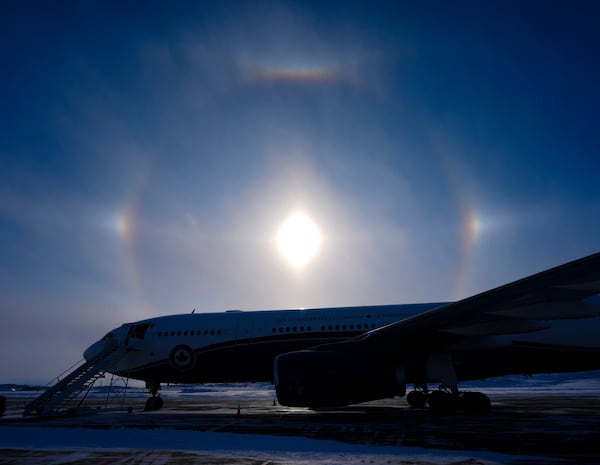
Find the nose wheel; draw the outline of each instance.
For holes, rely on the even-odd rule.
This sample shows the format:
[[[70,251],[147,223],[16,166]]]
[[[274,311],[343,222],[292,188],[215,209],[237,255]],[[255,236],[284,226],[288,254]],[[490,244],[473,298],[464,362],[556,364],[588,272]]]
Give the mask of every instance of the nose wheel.
[[[158,393],[161,388],[160,383],[155,383],[147,382],[147,388],[149,388],[152,397],[148,398],[146,402],[146,411],[152,411],[161,409],[163,405],[163,400]]]
[[[152,411],[161,409],[163,405],[163,401],[162,397],[158,396],[151,397],[147,399],[146,404],[146,410],[148,411]]]

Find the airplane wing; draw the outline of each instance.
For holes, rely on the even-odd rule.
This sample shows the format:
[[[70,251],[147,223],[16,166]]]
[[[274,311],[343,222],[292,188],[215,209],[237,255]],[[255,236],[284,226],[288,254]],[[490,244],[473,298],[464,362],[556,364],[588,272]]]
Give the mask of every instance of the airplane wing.
[[[482,293],[371,331],[348,341],[320,346],[338,350],[356,350],[372,353],[397,353],[408,350],[417,350],[422,347],[430,351],[436,350],[467,337],[525,333],[545,329],[544,320],[582,318],[598,315],[598,306],[584,300],[600,293],[600,252]]]
[[[503,336],[494,344],[494,336],[515,335],[555,329],[549,320],[600,317],[600,304],[594,296],[600,293],[600,252],[459,301],[451,303],[368,332],[347,341],[321,345],[308,350],[282,354],[275,359],[275,382],[278,399],[282,405],[299,406],[318,406],[346,405],[405,394],[407,383],[423,385],[434,381],[458,394],[458,380],[482,378],[518,372],[529,372],[530,367],[549,372],[556,368],[591,369],[598,366],[598,347],[594,347],[581,358],[581,353],[568,351],[568,344],[549,346],[556,350],[543,358],[532,358],[532,352],[511,350],[516,341],[504,341]],[[481,411],[489,410],[489,399],[481,393],[467,396],[464,408]],[[442,393],[427,400],[433,409],[453,408],[453,403]],[[430,394],[421,393],[422,399]],[[555,361],[564,362],[559,367]]]

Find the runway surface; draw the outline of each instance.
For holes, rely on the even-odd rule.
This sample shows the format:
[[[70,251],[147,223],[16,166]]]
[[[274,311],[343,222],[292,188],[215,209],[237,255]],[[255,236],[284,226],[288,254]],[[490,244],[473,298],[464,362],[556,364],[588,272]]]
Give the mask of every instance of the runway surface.
[[[22,419],[15,415],[5,416],[0,422],[0,464],[54,464],[58,463],[115,464],[216,463],[221,464],[332,463],[447,464],[511,463],[516,464],[566,463],[600,463],[600,394],[586,391],[575,396],[522,389],[509,395],[503,390],[489,393],[493,403],[493,412],[484,416],[459,415],[435,416],[428,411],[410,409],[404,399],[381,401],[340,409],[317,411],[288,408],[273,404],[271,395],[248,397],[239,396],[169,397],[168,391],[164,393],[165,407],[158,412],[145,412],[143,398],[126,399],[117,407],[107,407],[99,397],[86,402],[86,408],[95,414],[47,419]],[[9,397],[9,412],[15,412],[22,399]]]

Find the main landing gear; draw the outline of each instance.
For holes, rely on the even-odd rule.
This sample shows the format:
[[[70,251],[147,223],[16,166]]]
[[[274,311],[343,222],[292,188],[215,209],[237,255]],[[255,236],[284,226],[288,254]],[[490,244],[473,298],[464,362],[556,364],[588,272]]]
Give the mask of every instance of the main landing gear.
[[[161,388],[160,383],[147,382],[146,386],[150,391],[151,397],[147,399],[146,404],[146,410],[149,411],[158,410],[162,408],[163,404],[163,400],[158,393]]]
[[[485,414],[489,413],[491,406],[490,398],[481,392],[459,392],[457,388],[448,389],[428,390],[426,386],[415,386],[415,389],[407,394],[407,401],[412,408],[422,408],[427,405],[435,414],[455,414],[458,410],[468,414]]]

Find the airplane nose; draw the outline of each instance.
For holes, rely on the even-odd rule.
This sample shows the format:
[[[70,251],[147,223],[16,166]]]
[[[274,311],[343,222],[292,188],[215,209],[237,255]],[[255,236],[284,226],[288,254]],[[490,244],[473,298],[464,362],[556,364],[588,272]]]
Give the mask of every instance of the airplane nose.
[[[103,339],[96,342],[89,347],[85,350],[83,356],[87,363],[92,359],[96,357],[101,353],[106,350],[107,346],[107,340]]]
[[[125,324],[120,327],[113,330],[108,333],[100,340],[93,344],[84,351],[84,359],[88,362],[110,348],[114,348],[120,345],[126,344],[126,338],[132,326],[131,324]]]

